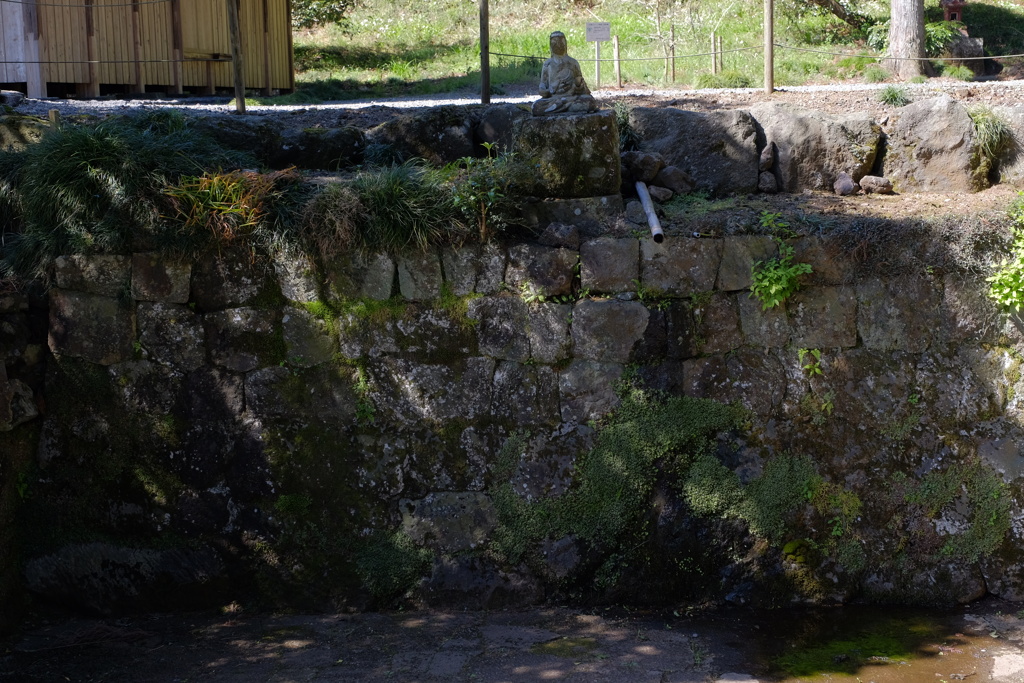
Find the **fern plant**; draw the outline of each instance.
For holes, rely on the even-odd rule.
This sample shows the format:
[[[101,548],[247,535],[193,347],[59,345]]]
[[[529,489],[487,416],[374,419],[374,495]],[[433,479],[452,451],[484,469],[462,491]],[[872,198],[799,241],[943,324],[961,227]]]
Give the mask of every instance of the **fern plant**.
[[[1019,192],[1017,200],[1012,204],[1008,212],[1013,224],[1012,230],[1013,238],[1009,257],[1003,260],[992,275],[986,279],[989,284],[989,297],[1006,310],[1020,312],[1024,304],[1024,192]]]

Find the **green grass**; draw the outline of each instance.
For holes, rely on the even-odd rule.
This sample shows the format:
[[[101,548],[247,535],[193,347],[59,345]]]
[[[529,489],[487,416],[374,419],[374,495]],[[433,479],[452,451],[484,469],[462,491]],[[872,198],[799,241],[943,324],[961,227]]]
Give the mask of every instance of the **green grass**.
[[[907,105],[912,101],[909,94],[908,90],[904,87],[897,85],[889,85],[880,90],[878,96],[878,100],[887,105],[895,107],[901,107]]]
[[[588,84],[595,87],[594,46],[584,40],[587,21],[608,21],[619,38],[622,60],[622,69],[625,86],[671,86],[670,72],[666,60],[671,25],[675,27],[676,85],[680,87],[759,87],[763,73],[761,52],[763,4],[760,0],[736,0],[725,7],[707,0],[660,4],[660,23],[653,12],[625,0],[567,0],[554,7],[514,1],[490,6],[490,47],[493,54],[490,61],[492,90],[499,94],[511,86],[536,86],[541,60],[548,56],[548,34],[555,29],[566,33],[571,54],[580,61]],[[297,92],[277,98],[255,98],[252,103],[296,103],[368,97],[460,91],[479,92],[479,19],[475,4],[449,0],[366,0],[350,11],[344,23],[295,33]],[[834,56],[777,48],[775,82],[780,85],[795,85],[824,79],[881,78],[881,73],[868,69],[875,58],[858,56],[873,51],[864,44],[870,24],[880,25],[872,34],[880,50],[890,3],[874,0],[858,4],[857,11],[870,19],[866,30],[857,30],[805,3],[788,2],[776,8],[776,41],[784,45],[834,52]],[[965,15],[972,35],[982,36],[990,53],[1024,53],[1024,33],[1012,28],[1024,22],[1024,8],[992,0],[972,1]],[[933,46],[951,35],[947,27],[934,24],[943,18],[936,0],[928,0],[929,41]],[[713,30],[724,39],[723,73],[713,77],[709,52]],[[601,85],[608,86],[614,77],[611,63],[603,64]],[[602,45],[602,58],[612,57],[611,43]]]

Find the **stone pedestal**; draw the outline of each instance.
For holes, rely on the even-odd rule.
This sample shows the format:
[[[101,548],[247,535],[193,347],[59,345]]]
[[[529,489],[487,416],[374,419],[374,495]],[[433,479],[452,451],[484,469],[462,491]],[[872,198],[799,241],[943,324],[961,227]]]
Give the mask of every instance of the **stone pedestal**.
[[[524,119],[517,139],[516,150],[523,159],[536,166],[536,180],[532,193],[538,197],[574,198],[603,196],[618,194],[621,182],[619,151],[619,139],[614,112],[602,111],[590,114],[572,114]]]

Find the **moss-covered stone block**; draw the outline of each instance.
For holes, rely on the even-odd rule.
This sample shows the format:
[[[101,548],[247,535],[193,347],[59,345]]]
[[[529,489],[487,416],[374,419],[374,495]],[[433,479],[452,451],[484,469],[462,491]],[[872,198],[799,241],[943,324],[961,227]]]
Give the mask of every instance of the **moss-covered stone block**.
[[[536,180],[531,193],[539,197],[567,198],[594,197],[618,194],[621,183],[621,172],[619,156],[619,137],[614,111],[604,111],[591,114],[550,117],[532,117],[523,120],[516,141],[516,152],[524,159],[536,166]]]

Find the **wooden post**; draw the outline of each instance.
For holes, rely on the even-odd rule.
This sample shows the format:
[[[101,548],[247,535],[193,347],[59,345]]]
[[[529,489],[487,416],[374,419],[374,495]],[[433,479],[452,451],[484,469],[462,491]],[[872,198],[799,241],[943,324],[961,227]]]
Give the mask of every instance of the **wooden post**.
[[[145,84],[142,57],[141,18],[139,0],[132,0],[132,30],[133,50],[134,72],[134,82],[132,91],[137,94],[145,93]]]
[[[263,67],[265,82],[262,90],[262,94],[268,97],[272,95],[272,82],[271,49],[269,23],[269,0],[262,0],[262,8],[263,30],[262,42],[263,56]]]
[[[720,34],[718,37],[718,48],[719,68],[719,72],[724,71],[724,38]]]
[[[24,40],[26,80],[26,93],[29,98],[38,99],[47,98],[46,80],[43,74],[43,68],[40,49],[41,37],[41,27],[38,8],[35,0],[27,0],[22,6],[25,40]]]
[[[234,87],[237,113],[245,114],[245,91],[243,62],[238,0],[227,0],[228,24],[230,36],[234,79]]]
[[[287,50],[289,69],[288,67],[289,79],[289,88],[292,93],[296,88],[295,80],[294,57],[294,52],[293,35],[291,29],[290,22],[286,27],[287,41]],[[292,13],[292,0],[287,0],[286,4],[287,8],[287,18],[289,22],[291,21]]]
[[[595,89],[600,89],[600,67],[601,69],[600,39],[595,41]]]
[[[675,48],[675,35],[674,24],[670,24],[670,69],[671,81],[673,84],[676,80],[676,71]]]
[[[171,16],[172,38],[172,93],[179,95],[183,93],[183,56],[184,58],[181,6],[181,0],[171,0],[170,6]]]
[[[712,75],[716,75],[718,72],[717,49],[717,37],[714,31],[711,34],[711,71]]]
[[[49,109],[48,112],[48,119],[52,126],[56,127],[60,126],[61,122],[61,116],[59,110],[55,109]]]
[[[99,86],[98,47],[93,6],[95,0],[84,0],[83,8],[85,24],[88,83],[77,85],[79,93],[87,97],[98,97],[100,93]]]
[[[618,88],[622,88],[621,64],[619,39],[616,34],[613,38],[614,62],[614,67],[616,79],[616,84]]]
[[[480,0],[479,6],[480,24],[480,48],[481,70],[481,104],[490,104],[490,77],[489,54],[489,11],[488,0]]]
[[[764,25],[763,29],[764,37],[764,89],[767,94],[771,94],[774,90],[774,0],[764,0]]]

